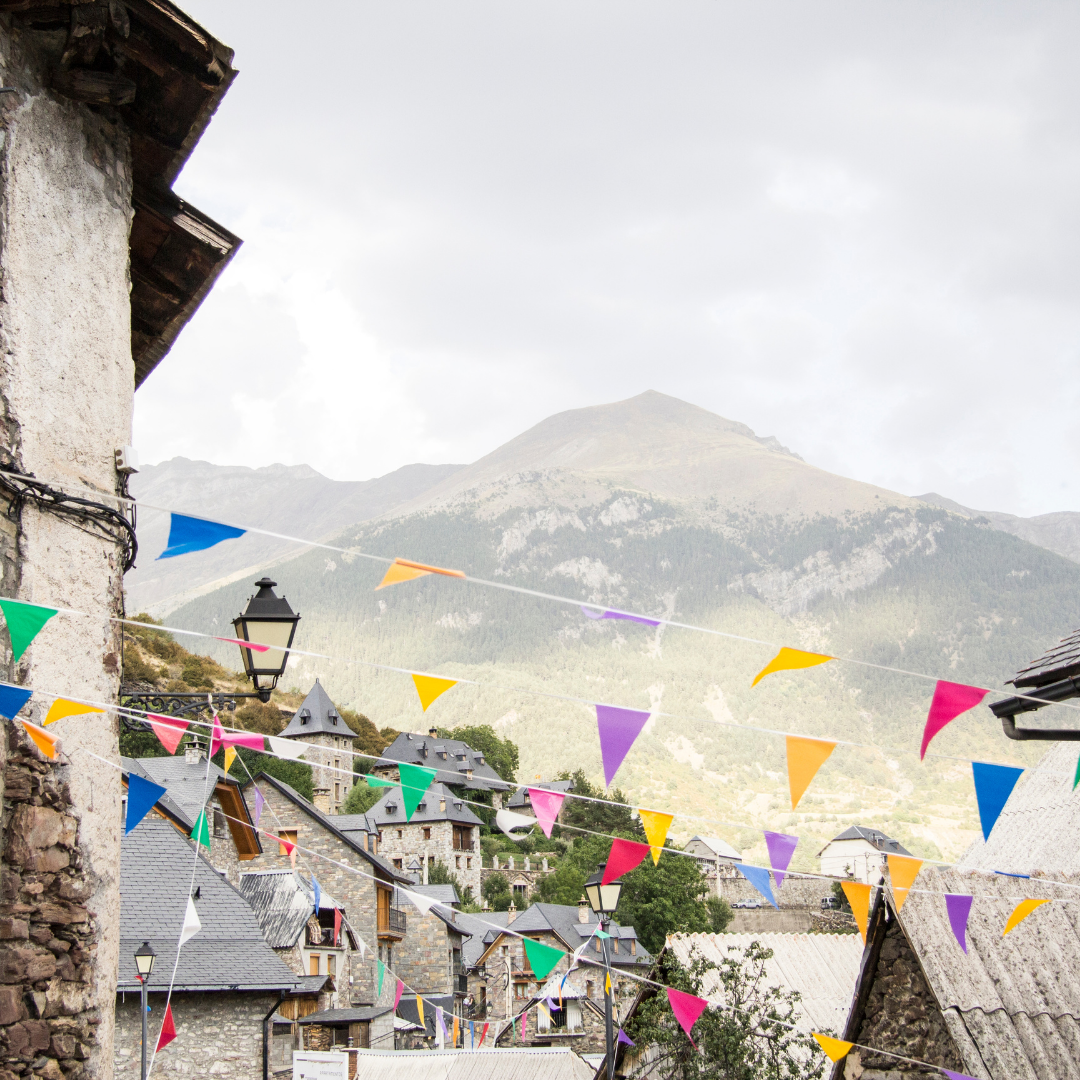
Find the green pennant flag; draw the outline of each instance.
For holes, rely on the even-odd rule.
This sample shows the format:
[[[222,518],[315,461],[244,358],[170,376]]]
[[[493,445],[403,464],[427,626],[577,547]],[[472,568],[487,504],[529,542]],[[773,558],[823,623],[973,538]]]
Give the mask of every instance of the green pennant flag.
[[[406,821],[410,820],[418,805],[433,781],[437,773],[437,769],[402,763],[398,765],[402,791],[402,796],[406,814]]]
[[[523,941],[526,955],[533,972],[539,980],[543,980],[566,954],[564,951],[525,937]]]
[[[190,836],[210,851],[211,845],[210,836],[205,809],[200,814]]]
[[[611,935],[603,930],[597,929],[594,933],[597,938],[602,939],[609,939]]]
[[[381,961],[377,960],[378,985],[377,990],[377,999],[381,994],[383,985],[385,970],[385,964]]]
[[[384,779],[368,774],[365,778],[368,787],[372,788],[385,787],[394,787],[397,785],[392,781]]]
[[[1080,782],[1080,758],[1078,758],[1077,766],[1073,784],[1074,790]]]
[[[46,622],[57,613],[56,609],[10,600],[0,599],[0,609],[3,613],[9,632],[14,660],[19,660]]]

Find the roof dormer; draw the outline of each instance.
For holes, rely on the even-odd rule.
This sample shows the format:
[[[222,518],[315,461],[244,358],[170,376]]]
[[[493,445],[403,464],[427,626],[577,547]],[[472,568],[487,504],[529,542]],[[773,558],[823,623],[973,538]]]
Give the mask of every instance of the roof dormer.
[[[307,725],[311,718],[311,713],[309,709],[303,707],[299,714],[301,725]]]

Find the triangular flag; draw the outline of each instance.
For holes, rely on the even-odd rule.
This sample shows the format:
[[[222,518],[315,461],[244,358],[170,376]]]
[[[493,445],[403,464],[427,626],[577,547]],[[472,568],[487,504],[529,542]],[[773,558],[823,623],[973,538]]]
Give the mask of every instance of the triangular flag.
[[[166,794],[166,788],[143,778],[134,773],[130,773],[128,779],[128,792],[125,819],[125,835],[129,833],[136,827],[162,796]]]
[[[614,839],[612,845],[607,862],[603,872],[602,885],[606,885],[615,880],[624,873],[632,870],[642,862],[650,853],[649,845],[623,839]]]
[[[1051,901],[1047,899],[1026,899],[1017,904],[1008,919],[1003,932],[1003,936],[1012,930],[1038,907]]]
[[[855,1044],[850,1042],[823,1035],[816,1032],[812,1032],[813,1037],[832,1062],[836,1063],[846,1056]]]
[[[0,684],[0,716],[14,720],[17,714],[26,703],[31,698],[33,691],[6,684]]]
[[[309,744],[295,741],[290,738],[284,738],[277,736],[267,736],[270,747],[270,753],[274,756],[288,760],[300,760],[307,751],[311,748]]]
[[[771,865],[777,887],[782,886],[786,872],[800,838],[794,836],[775,832],[765,831],[764,835]]]
[[[668,987],[667,994],[674,1015],[690,1041],[694,1046],[691,1034],[692,1027],[707,1005],[707,1001],[690,994]]]
[[[404,986],[403,982],[399,979],[396,982],[395,994],[394,1009],[396,1010],[399,1006]]]
[[[520,1036],[523,1041],[526,1037],[527,1013],[522,1011],[520,1019]]]
[[[674,815],[660,812],[638,809],[646,837],[650,845],[650,851],[655,866],[658,862],[667,836],[668,831]]]
[[[194,902],[190,896],[188,896],[185,916],[178,945],[182,946],[193,937],[201,930],[201,923]]]
[[[367,786],[371,788],[388,787],[392,788],[398,786],[395,782],[375,776],[371,774],[367,774],[365,778]]]
[[[286,844],[290,861],[292,871],[295,873],[296,870],[297,856],[296,846],[292,844]]]
[[[1080,781],[1080,757],[1078,757],[1076,771],[1074,776],[1073,789],[1075,789]]]
[[[340,943],[340,938],[342,922],[342,912],[340,908],[334,908],[334,926],[333,928],[335,947]],[[357,935],[362,961],[364,958],[366,950],[366,945],[362,938]]]
[[[426,1029],[426,1023],[424,1013],[423,999],[418,993],[415,998],[415,1001],[418,1014],[420,1026]]]
[[[914,882],[924,861],[913,857],[894,855],[889,854],[887,859],[895,906],[898,913],[901,910],[906,900],[910,888]]]
[[[994,826],[1023,770],[1019,768],[977,762],[973,762],[972,767],[977,801],[984,840],[988,840]]]
[[[151,714],[147,714],[147,720],[158,739],[170,754],[175,753],[189,725],[189,721],[173,717]]]
[[[50,759],[55,759],[57,738],[42,728],[26,720],[19,719],[32,740],[41,752]]]
[[[499,809],[496,815],[496,826],[512,839],[518,839],[514,835],[513,830],[522,829],[530,829],[538,822],[535,818],[504,809]]]
[[[227,732],[222,735],[222,743],[227,747],[244,747],[259,752],[263,752],[265,737],[257,733]]]
[[[835,748],[836,743],[828,741],[795,736],[786,736],[786,743],[789,784],[792,809],[794,810],[819,769]]]
[[[171,1010],[171,1002],[167,1003],[164,1017],[155,1052],[159,1051],[173,1041],[176,1037],[176,1031]]]
[[[422,711],[426,712],[427,708],[444,693],[457,684],[457,681],[431,676],[413,674],[412,678],[422,705]]]
[[[966,934],[966,929],[973,900],[972,895],[946,894],[945,898],[947,914],[954,935],[962,950],[967,953]]]
[[[602,940],[607,940],[611,938],[611,934],[598,928],[593,931],[593,935],[598,938]]]
[[[470,1020],[469,1022],[470,1040],[470,1048],[474,1050],[476,1045],[475,1032],[475,1022]]]
[[[964,1074],[946,1069],[941,1069],[942,1073],[951,1080],[976,1080],[968,1074]]]
[[[190,835],[194,839],[209,850],[211,847],[210,835],[205,808],[200,813]]]
[[[648,712],[605,705],[596,705],[597,722],[606,784],[609,786],[617,771],[650,716]]]
[[[605,977],[605,994],[610,996],[612,992],[612,982],[610,972],[608,972]]]
[[[844,881],[841,885],[849,904],[865,945],[867,934],[871,885],[858,882]]]
[[[399,892],[403,893],[417,908],[422,915],[426,915],[436,903],[436,900],[407,889],[399,888]]]
[[[819,665],[835,658],[831,656],[787,648],[782,646],[779,653],[757,674],[752,683],[752,687],[768,675],[777,671],[803,669]]]
[[[478,1048],[482,1047],[484,1041],[488,1032],[489,1028],[489,1022],[485,1022],[483,1026],[479,1043]]]
[[[394,561],[389,567],[380,584],[376,587],[376,591],[386,586],[412,580],[431,573],[462,578],[466,577],[464,572],[411,561],[395,557]]]
[[[920,755],[924,759],[929,744],[936,734],[960,714],[978,705],[989,691],[975,687],[939,680],[936,685],[923,733]]]
[[[214,713],[210,751],[210,758],[214,757],[221,748],[223,742],[224,730],[217,713]]]
[[[321,907],[321,889],[317,881],[313,872],[311,874],[311,883],[314,895],[314,911],[317,917]]]
[[[437,769],[403,763],[398,765],[402,791],[402,798],[406,815],[406,820],[409,821],[437,774]]]
[[[224,772],[228,773],[237,755],[236,747],[230,746],[226,746],[224,754]]]
[[[737,869],[774,908],[779,908],[773,894],[770,881],[769,871],[762,867],[737,864]]]
[[[381,995],[385,972],[386,970],[385,965],[381,960],[377,960],[377,997]]]
[[[43,722],[43,727],[69,716],[96,713],[104,713],[103,709],[62,698],[57,698],[50,707]]]
[[[246,530],[198,518],[172,513],[168,540],[166,548],[157,558],[158,560],[207,549],[225,540],[239,537],[245,534]]]
[[[254,824],[257,828],[265,803],[265,799],[257,785],[254,790],[254,799],[255,805]]]
[[[636,1045],[626,1034],[620,1025],[616,1042],[621,1043],[632,1047]]]
[[[565,798],[565,793],[530,787],[528,791],[530,802],[536,815],[536,819],[546,837],[550,839],[552,830]]]
[[[443,1010],[441,1006],[436,1006],[436,1027],[438,1034],[438,1044],[440,1048],[444,1048],[448,1035],[444,1020]]]
[[[453,1017],[452,1030],[452,1045],[456,1048],[459,1038],[459,1019],[456,1013]]]
[[[524,950],[530,966],[537,979],[544,980],[562,958],[568,955],[562,950],[528,938],[523,939]]]
[[[0,609],[3,613],[9,632],[14,660],[19,660],[27,648],[48,620],[57,613],[57,609],[0,598]]]

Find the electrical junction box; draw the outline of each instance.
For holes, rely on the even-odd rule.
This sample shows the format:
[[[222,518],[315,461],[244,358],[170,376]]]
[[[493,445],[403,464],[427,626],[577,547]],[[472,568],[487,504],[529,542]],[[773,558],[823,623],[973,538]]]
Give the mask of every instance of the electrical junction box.
[[[117,472],[123,474],[131,474],[139,471],[139,460],[137,452],[132,446],[124,446],[114,451],[115,467]]]

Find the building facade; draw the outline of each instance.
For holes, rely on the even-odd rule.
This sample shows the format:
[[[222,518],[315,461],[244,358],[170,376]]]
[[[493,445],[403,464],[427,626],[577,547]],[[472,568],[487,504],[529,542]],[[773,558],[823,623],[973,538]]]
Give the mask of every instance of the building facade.
[[[488,762],[482,752],[474,750],[462,741],[439,738],[437,728],[432,727],[426,736],[410,732],[402,732],[386,750],[371,771],[378,777],[397,780],[398,774],[397,765],[402,762],[436,769],[435,782],[470,791],[491,793],[492,804],[496,810],[502,807],[504,799],[517,786],[504,781]]]
[[[896,841],[875,829],[859,826],[852,826],[832,839],[818,854],[820,860],[821,874],[836,877],[849,877],[862,883],[877,884],[882,880],[888,855],[911,856],[909,852]]]
[[[312,767],[315,805],[325,813],[338,814],[349,792],[353,781],[351,745],[356,736],[341,717],[340,713],[317,679],[304,701],[282,733],[282,736],[314,745],[302,756]]]

